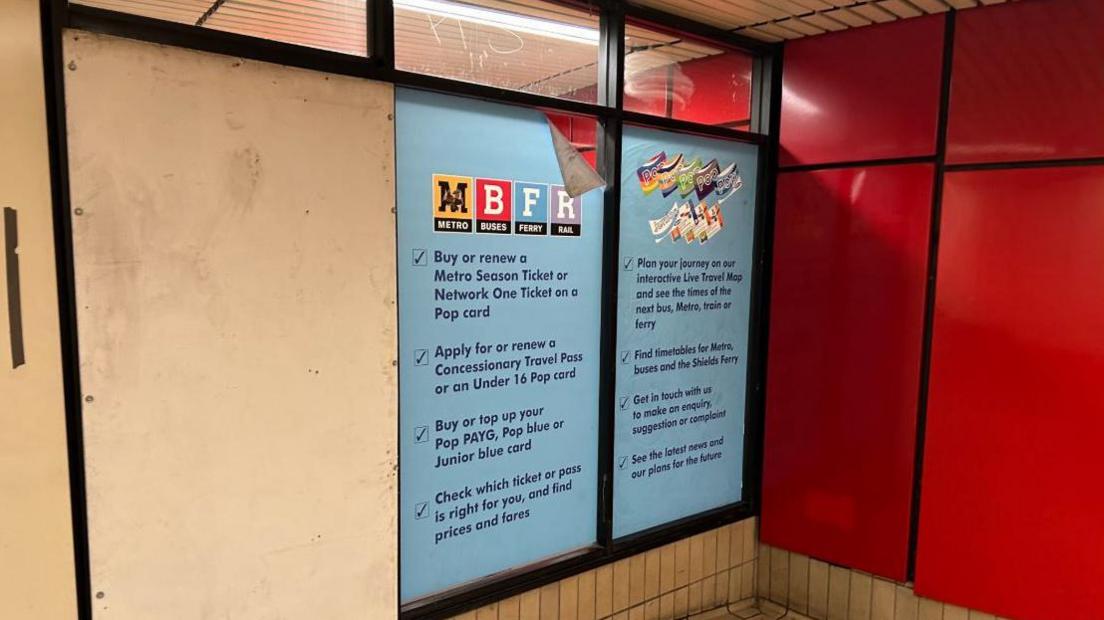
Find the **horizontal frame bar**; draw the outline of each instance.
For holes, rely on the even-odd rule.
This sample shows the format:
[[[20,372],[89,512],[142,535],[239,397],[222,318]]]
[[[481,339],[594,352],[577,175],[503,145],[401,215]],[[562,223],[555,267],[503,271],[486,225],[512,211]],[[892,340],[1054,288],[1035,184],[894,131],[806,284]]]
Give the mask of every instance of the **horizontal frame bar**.
[[[394,70],[385,78],[377,78],[402,86],[438,92],[445,94],[464,96],[499,103],[507,103],[599,118],[615,115],[615,111],[595,103],[588,103],[496,87],[478,83],[460,81],[441,77],[409,72],[401,70]]]
[[[782,166],[778,168],[778,173],[802,172],[848,168],[902,165],[926,163],[936,164],[936,157],[934,154],[929,156],[916,156],[862,160],[857,160],[836,162]]]
[[[704,125],[673,118],[653,116],[636,112],[624,111],[619,115],[626,124],[666,130],[681,133],[748,143],[763,146],[767,145],[769,141],[768,136],[720,125]]]
[[[944,172],[958,172],[1061,167],[1089,166],[1104,165],[1104,157],[1095,157],[987,162],[948,164],[941,163],[942,157],[932,156],[923,156],[850,161],[778,167],[778,174],[847,168],[918,164],[939,165]]]
[[[1073,158],[1000,162],[946,164],[944,168],[946,172],[980,171],[1010,169],[1021,169],[1055,167],[1093,166],[1104,165],[1104,157],[1087,157],[1085,158]]]

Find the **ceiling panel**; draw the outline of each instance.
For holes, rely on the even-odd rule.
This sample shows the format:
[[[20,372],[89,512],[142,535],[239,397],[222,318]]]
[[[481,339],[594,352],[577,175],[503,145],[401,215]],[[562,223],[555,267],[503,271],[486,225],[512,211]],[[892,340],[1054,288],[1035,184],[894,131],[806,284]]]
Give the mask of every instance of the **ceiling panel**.
[[[921,10],[930,14],[947,12],[950,9],[949,5],[941,0],[911,0],[911,4],[912,4]]]
[[[875,23],[887,23],[899,19],[891,12],[874,3],[859,5],[850,10],[860,14]]]
[[[810,35],[823,34],[825,30],[804,19],[795,17],[777,23],[779,25],[793,31],[809,36]]]
[[[923,15],[943,13],[952,9],[964,9],[1018,0],[630,0],[630,3],[648,7],[700,21],[757,39],[767,41],[787,40],[876,23],[884,23]]]
[[[838,20],[827,12],[812,14],[798,19],[812,24],[820,28],[825,31],[836,31],[848,28],[847,24]]]
[[[882,0],[878,6],[894,14],[895,16],[903,18],[920,16],[925,14],[906,0]]]
[[[873,22],[854,11],[846,7],[842,7],[831,11],[827,11],[821,14],[852,28],[869,25]]]

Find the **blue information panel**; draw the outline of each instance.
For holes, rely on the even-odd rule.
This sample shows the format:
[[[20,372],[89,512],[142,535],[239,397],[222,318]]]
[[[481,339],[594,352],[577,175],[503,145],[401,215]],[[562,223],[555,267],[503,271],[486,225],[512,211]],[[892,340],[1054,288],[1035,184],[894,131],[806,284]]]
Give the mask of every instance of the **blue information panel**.
[[[600,190],[573,199],[565,193],[546,118],[538,111],[398,88],[396,98],[400,394],[401,600],[407,602],[503,571],[583,548],[596,543],[598,397],[602,223]]]
[[[621,537],[742,500],[746,376],[754,232],[757,146],[664,132],[629,126],[624,130],[621,190],[621,204],[614,468],[614,537]]]

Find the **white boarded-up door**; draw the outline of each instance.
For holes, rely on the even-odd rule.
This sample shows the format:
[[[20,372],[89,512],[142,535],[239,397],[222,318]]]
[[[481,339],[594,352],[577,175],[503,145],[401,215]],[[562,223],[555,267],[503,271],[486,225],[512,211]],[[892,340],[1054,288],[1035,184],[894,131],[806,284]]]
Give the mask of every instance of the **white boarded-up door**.
[[[393,90],[385,84],[69,30],[65,37],[66,93],[73,217],[93,601],[97,619],[393,618],[396,607],[395,431],[396,423],[393,131]]]

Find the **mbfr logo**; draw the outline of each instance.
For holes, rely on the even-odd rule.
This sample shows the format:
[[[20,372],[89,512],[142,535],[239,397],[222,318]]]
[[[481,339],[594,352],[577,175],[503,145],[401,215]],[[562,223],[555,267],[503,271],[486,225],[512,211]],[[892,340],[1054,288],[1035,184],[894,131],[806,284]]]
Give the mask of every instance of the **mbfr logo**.
[[[475,182],[476,198],[476,232],[484,233],[509,234],[512,215],[512,182],[507,180],[477,178]]]
[[[432,207],[435,232],[447,232],[566,236],[581,237],[582,201],[579,197],[572,198],[563,186],[549,184],[443,174],[432,174]]]
[[[434,174],[432,178],[433,190],[433,208],[434,230],[438,232],[461,232],[468,233],[472,232],[472,203],[473,179],[468,177]]]
[[[551,234],[555,236],[581,236],[581,197],[572,198],[563,186],[550,185],[551,219]]]
[[[514,182],[514,202],[516,209],[514,224],[514,230],[515,234],[532,235],[548,235],[548,217],[549,185],[540,183]]]

